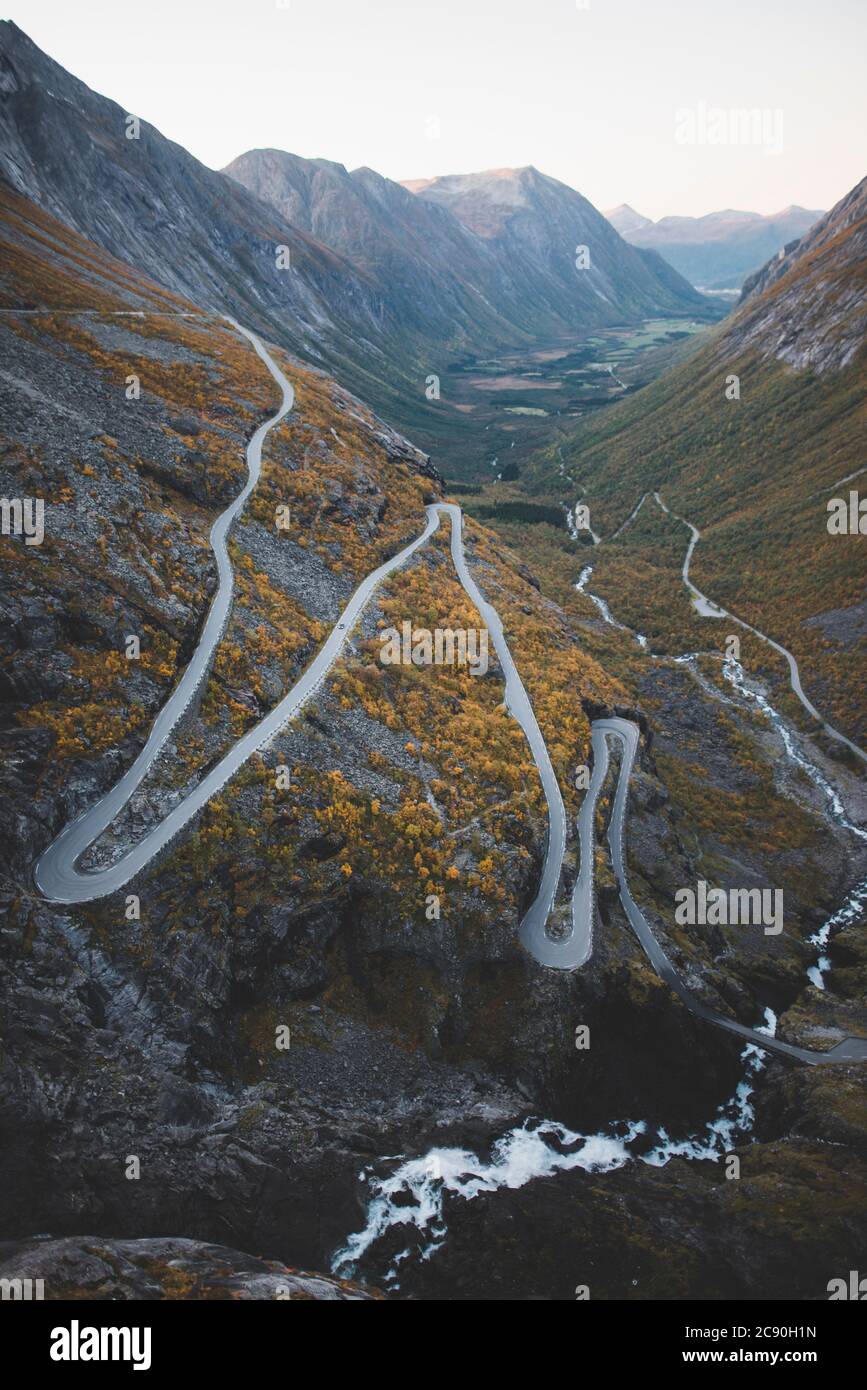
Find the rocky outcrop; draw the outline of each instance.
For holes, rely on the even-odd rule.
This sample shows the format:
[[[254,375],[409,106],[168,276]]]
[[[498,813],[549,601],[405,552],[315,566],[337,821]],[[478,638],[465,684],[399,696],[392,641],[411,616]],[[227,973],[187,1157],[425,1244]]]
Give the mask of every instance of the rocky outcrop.
[[[14,1293],[16,1280],[42,1281],[45,1300],[129,1301],[190,1300],[229,1301],[273,1300],[336,1301],[372,1301],[383,1298],[377,1291],[348,1281],[290,1268],[278,1262],[261,1259],[224,1246],[171,1237],[123,1241],[86,1236],[62,1239],[46,1237],[20,1242],[0,1242],[0,1281],[9,1281]]]

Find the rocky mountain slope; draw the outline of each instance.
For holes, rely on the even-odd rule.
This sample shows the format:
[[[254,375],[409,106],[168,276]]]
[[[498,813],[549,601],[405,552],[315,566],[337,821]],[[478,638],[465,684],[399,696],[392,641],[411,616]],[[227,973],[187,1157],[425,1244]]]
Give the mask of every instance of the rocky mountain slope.
[[[224,325],[115,262],[24,199],[8,195],[3,205],[3,333],[2,492],[46,499],[46,541],[36,548],[2,537],[3,944],[2,1227],[11,1236],[100,1230],[136,1238],[169,1230],[320,1266],[357,1220],[356,1175],[361,1157],[421,1144],[430,1133],[491,1134],[525,1112],[528,1099],[570,1086],[574,982],[538,970],[517,944],[516,922],[540,861],[545,829],[531,763],[497,708],[503,696],[495,667],[484,681],[432,668],[429,679],[375,662],[376,623],[403,615],[460,625],[472,619],[440,543],[388,588],[318,703],[213,803],[197,826],[135,884],[142,916],[128,919],[123,896],[73,910],[42,903],[31,884],[38,850],[128,767],[195,640],[214,581],[207,532],[214,513],[241,486],[244,440],[271,405],[272,384],[248,346]],[[438,480],[423,457],[328,379],[287,358],[297,405],[277,435],[232,553],[238,579],[233,615],[205,692],[99,853],[109,855],[140,832],[282,693],[326,633],[353,583],[417,532]],[[579,688],[601,703],[618,690],[580,650],[561,615],[477,527],[468,540],[485,587],[517,629],[537,707],[561,775],[590,730],[585,712],[566,692]],[[274,798],[275,767],[289,761],[293,793]],[[295,529],[285,536],[274,529],[277,505],[290,503]],[[703,1067],[731,1079],[730,1047]],[[426,892],[442,894],[442,921],[425,918]],[[127,633],[140,635],[141,660],[124,659]],[[277,1024],[291,1029],[290,1052],[275,1049]],[[140,1157],[141,1181],[125,1177],[127,1154]],[[126,396],[128,378],[139,379],[140,398]],[[681,1049],[692,1068],[703,1048]]]
[[[327,160],[306,160],[279,150],[253,150],[242,155],[226,167],[225,172],[290,222],[355,262],[375,282],[379,294],[395,308],[397,319],[438,346],[447,343],[455,350],[479,351],[498,343],[520,341],[527,332],[560,331],[563,326],[562,314],[548,317],[522,295],[521,288],[480,239],[447,210],[413,197],[404,187],[366,168],[348,172],[343,166]]]
[[[448,667],[382,666],[378,638],[387,625],[476,627],[481,621],[455,577],[445,527],[376,593],[320,691],[123,893],[77,907],[46,902],[34,889],[33,864],[47,843],[129,767],[196,644],[216,581],[209,527],[245,480],[245,443],[276,405],[274,383],[249,345],[215,311],[229,297],[267,325],[272,302],[229,247],[190,252],[201,300],[105,249],[6,182],[0,201],[0,491],[45,501],[44,543],[0,536],[0,1229],[0,1267],[87,1297],[255,1297],[358,1298],[358,1286],[318,1274],[366,1219],[372,1183],[400,1162],[453,1146],[488,1162],[515,1128],[547,1116],[559,1155],[576,1145],[558,1126],[579,1127],[594,1152],[631,1141],[622,1169],[607,1173],[606,1162],[446,1205],[447,1240],[422,1260],[429,1231],[390,1226],[358,1273],[401,1297],[568,1297],[583,1275],[599,1297],[814,1297],[863,1250],[865,1121],[857,1067],[825,1067],[807,1075],[771,1059],[757,1080],[733,1039],[692,1016],[652,970],[625,920],[604,846],[612,783],[598,803],[598,922],[592,960],[575,975],[544,970],[519,946],[518,925],[536,888],[548,829],[535,763],[507,708],[497,661],[482,678]],[[810,985],[811,936],[851,883],[856,854],[815,788],[782,767],[779,743],[745,703],[724,704],[684,665],[651,662],[574,588],[583,547],[556,530],[555,562],[519,533],[515,546],[468,518],[467,566],[503,621],[574,825],[592,718],[604,710],[625,712],[643,731],[629,805],[629,871],[635,894],[683,974],[704,999],[753,1025],[773,1007],[782,1033],[813,1045],[861,1029],[867,960],[857,922],[835,946],[834,988]],[[260,479],[230,542],[235,588],[232,612],[204,686],[123,813],[85,859],[105,864],[138,839],[277,702],[319,648],[358,581],[415,537],[444,484],[429,458],[333,377],[269,341],[295,392],[294,409],[267,437]],[[670,919],[672,889],[705,873],[786,883],[786,932],[757,946],[748,929],[679,931]],[[718,457],[697,476],[685,466],[690,438],[651,413],[651,445],[610,446],[619,488],[596,439],[577,456],[607,528],[645,456],[701,515]],[[659,605],[664,639],[684,540],[663,517],[617,597]],[[530,178],[484,226],[488,241],[524,250],[569,200]],[[858,363],[808,378],[820,444],[847,455]],[[748,1074],[756,1105],[730,1133],[745,1179],[728,1185],[690,1139],[742,1103]],[[109,227],[131,186],[113,161],[96,167],[113,197],[79,211]],[[177,242],[177,230],[135,214],[137,261]],[[6,69],[19,124],[53,98]],[[9,178],[65,177],[38,148],[30,166],[20,148]],[[664,1132],[686,1142],[662,1169],[645,1161]],[[764,408],[795,372],[770,354]],[[711,432],[722,363],[712,358],[702,420]],[[239,189],[226,205],[287,222]],[[570,836],[556,930],[578,867]],[[837,569],[827,593],[849,612]],[[798,484],[821,468],[798,454]],[[592,1048],[575,1048],[577,1024],[590,1028]],[[841,243],[830,235],[810,277]],[[384,1277],[406,1249],[402,1281]],[[181,183],[171,217],[185,217]]]
[[[528,300],[575,323],[577,317],[596,324],[610,324],[658,312],[680,311],[693,312],[702,308],[702,300],[656,253],[628,249],[606,220],[581,194],[530,166],[408,182],[418,198],[448,210],[482,240],[521,286]],[[587,267],[576,272],[579,247],[586,248]]]
[[[167,288],[217,312],[228,312],[314,363],[326,367],[395,420],[428,416],[428,428],[437,427],[424,395],[425,376],[431,369],[429,336],[416,323],[400,321],[400,309],[354,258],[342,255],[287,220],[228,176],[208,169],[144,121],[136,139],[127,139],[128,112],[92,91],[38,49],[13,23],[3,23],[0,29],[0,173],[9,186]]]
[[[384,294],[401,294],[401,313],[420,314],[434,325],[445,315],[441,331],[447,340],[447,316],[456,310],[465,347],[481,351],[497,345],[505,329],[531,331],[537,338],[579,323],[592,325],[627,321],[637,314],[705,307],[686,285],[630,252],[619,238],[612,238],[599,214],[580,194],[532,169],[494,171],[482,174],[396,184],[365,168],[351,172],[325,160],[306,161],[280,151],[266,150],[246,152],[224,170],[290,220],[359,263],[376,277]],[[590,267],[601,277],[590,292],[575,266],[575,246],[583,240],[595,250]],[[522,240],[534,242],[534,257],[513,255]],[[492,325],[488,316],[495,310],[502,322]]]
[[[792,205],[775,214],[767,215],[728,209],[699,217],[667,216],[654,223],[625,204],[604,214],[613,226],[632,245],[655,250],[691,284],[709,290],[736,289],[772,256],[807,233],[824,213]]]
[[[129,112],[91,90],[47,56],[13,23],[0,25],[0,171],[9,186],[172,291],[193,295],[204,306],[237,313],[263,327],[281,323],[300,349],[318,357],[338,352],[348,330],[376,332],[383,311],[373,290],[349,262],[276,217],[273,210],[241,191],[235,183],[207,169],[144,121],[132,139]],[[293,254],[291,269],[281,273],[276,266],[276,249],[286,243]]]
[[[817,373],[836,372],[856,362],[867,338],[867,181],[866,177],[804,236],[777,256],[745,282],[741,301],[744,307],[726,338],[735,352],[754,347],[766,357],[771,355],[799,369],[810,368]]]
[[[0,1056],[0,1209],[9,1269],[24,1252],[61,1283],[115,1296],[268,1296],[287,1265],[321,1270],[364,1217],[361,1169],[449,1143],[482,1151],[534,1113],[590,1128],[633,1115],[679,1134],[708,1121],[742,1076],[737,1044],[691,1017],[657,980],[626,924],[600,864],[600,934],[591,964],[576,976],[542,970],[518,945],[517,926],[536,881],[547,829],[535,772],[519,732],[505,716],[497,664],[482,680],[442,668],[382,668],[375,658],[381,624],[477,622],[454,578],[442,535],[383,589],[321,694],[134,884],[139,916],[123,895],[72,908],[44,903],[32,889],[32,865],[42,848],[129,765],[195,640],[214,584],[207,529],[243,477],[243,441],[273,406],[273,384],[245,342],[197,306],[152,284],[19,196],[2,205],[4,379],[0,487],[46,499],[46,541],[37,548],[3,536],[2,706],[2,1052]],[[441,485],[426,459],[327,377],[281,353],[297,405],[269,441],[260,482],[232,542],[236,601],[206,689],[97,853],[102,861],[136,838],[281,695],[323,638],[356,580],[418,532],[424,503]],[[567,607],[539,591],[537,579],[483,527],[467,523],[469,565],[503,617],[573,818],[579,803],[570,772],[588,756],[590,711],[629,707],[629,689],[605,671],[602,645],[572,596]],[[695,875],[693,819],[675,821],[662,809],[681,794],[668,768],[691,753],[676,735],[695,692],[648,690],[669,712],[648,719],[630,843],[649,912],[668,875]],[[612,1252],[602,1296],[633,1289],[636,1211],[653,1241],[652,1172],[634,1162],[611,1191],[631,1192],[621,1223],[593,1172],[527,1194],[546,1205],[551,1262],[523,1282],[523,1293],[557,1297],[575,1254],[554,1234],[578,1196]],[[709,996],[751,1022],[768,992],[780,1010],[799,997],[803,944],[793,932],[759,965],[744,942],[671,941]],[[770,1138],[797,1126],[857,1142],[859,1129],[828,1080],[813,1093],[774,1100],[765,1124]],[[858,1223],[818,1229],[805,1242],[822,1263],[855,1259]],[[495,1224],[489,1249],[504,1275],[486,1280],[483,1261],[453,1286],[491,1297],[521,1276],[501,1254]],[[772,1291],[791,1290],[783,1219],[767,1215]],[[713,1219],[715,1186],[688,1174],[690,1230]],[[785,1221],[825,1169],[822,1154],[792,1176]],[[804,840],[812,891],[838,873]],[[437,1269],[421,1261],[406,1290],[427,1297],[438,1287]],[[298,1293],[332,1298],[347,1286],[299,1275]],[[597,1039],[590,1054],[574,1048],[576,1020]],[[129,632],[142,636],[139,663],[122,655]],[[768,1096],[780,1097],[786,1068],[775,1064]],[[289,533],[274,527],[279,504],[292,506]],[[468,1206],[448,1212],[459,1243]],[[46,1230],[57,1240],[34,1251],[27,1241]],[[436,920],[424,908],[433,889],[443,904]],[[291,788],[277,791],[276,770],[288,765]],[[217,1256],[194,1241],[233,1247]],[[654,725],[668,736],[653,750]]]

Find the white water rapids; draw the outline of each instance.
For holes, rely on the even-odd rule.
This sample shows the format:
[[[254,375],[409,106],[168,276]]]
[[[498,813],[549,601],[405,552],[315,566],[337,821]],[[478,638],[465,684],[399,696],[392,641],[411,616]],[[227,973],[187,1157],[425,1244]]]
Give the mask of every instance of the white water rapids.
[[[390,1262],[381,1282],[388,1290],[399,1288],[399,1266],[413,1256],[427,1261],[447,1238],[446,1205],[449,1200],[472,1200],[480,1194],[519,1188],[534,1180],[575,1169],[596,1173],[610,1172],[636,1161],[661,1168],[674,1157],[717,1162],[749,1135],[755,1118],[752,1104],[753,1080],[766,1064],[766,1054],[754,1044],[747,1044],[741,1055],[745,1073],[734,1093],[700,1131],[681,1139],[672,1139],[663,1128],[656,1128],[654,1147],[634,1155],[629,1149],[640,1136],[646,1144],[648,1125],[644,1120],[613,1122],[606,1131],[584,1136],[553,1120],[530,1121],[509,1131],[493,1144],[487,1160],[463,1148],[433,1148],[424,1155],[402,1161],[388,1176],[380,1177],[368,1168],[359,1175],[371,1188],[366,1223],[333,1257],[331,1271],[340,1277],[351,1277],[373,1246],[393,1228],[406,1228],[407,1244]],[[766,1009],[765,1023],[756,1030],[774,1036],[777,1021],[771,1009]]]

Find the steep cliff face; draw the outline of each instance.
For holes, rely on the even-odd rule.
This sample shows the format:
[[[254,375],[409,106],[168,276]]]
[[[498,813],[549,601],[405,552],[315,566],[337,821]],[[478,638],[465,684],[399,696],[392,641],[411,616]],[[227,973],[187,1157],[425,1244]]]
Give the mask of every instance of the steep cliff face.
[[[368,274],[401,323],[426,337],[431,344],[448,344],[455,350],[483,352],[500,343],[518,343],[530,331],[558,331],[564,323],[560,314],[548,315],[521,295],[520,288],[487,249],[483,242],[446,209],[412,196],[405,188],[365,168],[349,172],[341,165],[325,160],[306,160],[279,150],[252,150],[236,159],[223,171],[292,223],[352,260]]]
[[[804,236],[788,246],[745,283],[741,298],[742,309],[725,338],[735,352],[753,348],[802,370],[809,367],[818,374],[839,371],[855,362],[867,338],[867,179],[863,180]]]
[[[358,262],[375,277],[384,297],[399,303],[401,318],[426,321],[430,336],[480,352],[527,332],[540,336],[584,326],[620,322],[642,314],[699,310],[707,307],[673,269],[654,254],[632,251],[582,195],[533,169],[505,170],[396,184],[365,168],[351,172],[326,160],[308,161],[277,150],[256,150],[238,157],[225,171],[291,221]],[[576,272],[576,247],[580,242],[591,248],[587,275]],[[447,311],[454,317],[450,331],[442,319]]]
[[[176,293],[190,296],[202,307],[231,312],[263,328],[280,324],[300,349],[320,357],[347,349],[346,330],[378,334],[383,310],[374,290],[350,263],[285,221],[230,179],[208,169],[146,122],[131,126],[134,117],[66,72],[9,21],[0,27],[0,172],[8,185],[108,251]],[[291,266],[280,271],[275,253],[284,244],[291,250]]]
[[[192,299],[200,308],[229,313],[309,362],[330,370],[393,422],[425,426],[435,434],[437,423],[424,394],[425,375],[431,370],[431,342],[441,340],[416,318],[402,319],[402,305],[352,256],[325,245],[224,174],[211,171],[145,121],[133,128],[131,113],[89,89],[38,49],[13,23],[0,24],[0,173],[6,185],[170,291]]]

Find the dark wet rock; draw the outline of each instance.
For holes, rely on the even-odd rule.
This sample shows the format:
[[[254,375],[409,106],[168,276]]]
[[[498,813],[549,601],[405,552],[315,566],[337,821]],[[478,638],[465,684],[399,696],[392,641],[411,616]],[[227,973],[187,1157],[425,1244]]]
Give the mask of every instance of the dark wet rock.
[[[529,584],[537,590],[541,589],[540,582],[527,566],[522,563],[515,565],[516,573]]]

